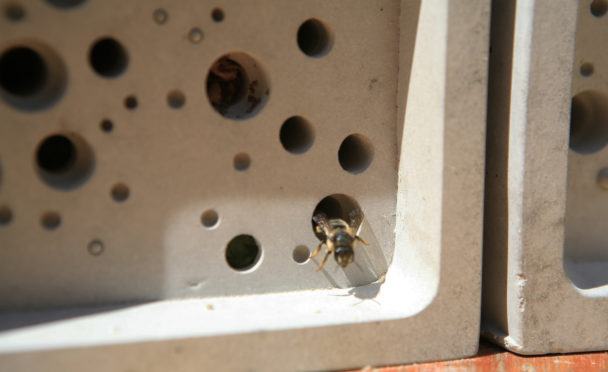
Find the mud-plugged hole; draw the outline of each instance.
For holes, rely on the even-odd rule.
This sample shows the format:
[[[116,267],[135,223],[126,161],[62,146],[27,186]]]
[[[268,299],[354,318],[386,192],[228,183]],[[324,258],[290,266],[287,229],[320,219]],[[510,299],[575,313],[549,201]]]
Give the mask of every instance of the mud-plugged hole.
[[[49,47],[36,41],[27,40],[13,45],[0,52],[0,90],[5,101],[13,106],[23,110],[34,110],[46,108],[56,102],[64,92],[67,80],[65,67],[60,57]]]
[[[240,52],[232,52],[221,57],[214,62],[210,68],[206,80],[206,88],[208,100],[216,112],[227,118],[238,120],[250,118],[260,112],[266,103],[270,93],[269,81],[265,72],[258,61],[248,54]]]
[[[360,173],[366,170],[372,162],[374,155],[374,149],[371,140],[362,134],[351,134],[343,140],[339,148],[338,155],[338,159],[341,166],[345,170],[351,173],[356,174]]]
[[[336,193],[327,196],[320,201],[315,207],[311,215],[312,230],[319,240],[323,241],[323,234],[316,229],[316,224],[312,219],[316,214],[323,213],[329,219],[340,219],[352,226],[358,229],[364,218],[364,213],[356,200],[348,195]]]
[[[53,187],[61,189],[71,189],[79,186],[87,180],[93,171],[94,165],[94,157],[92,149],[84,139],[75,133],[60,133],[53,134],[43,139],[38,146],[35,157],[35,164],[39,175],[44,182]]]
[[[313,57],[321,57],[327,54],[330,50],[333,44],[333,34],[325,22],[315,18],[311,18],[300,25],[297,34],[297,42],[301,51],[308,56]]]
[[[262,252],[259,244],[253,236],[246,234],[242,234],[233,238],[226,246],[225,257],[229,266],[235,270],[240,271],[247,271],[255,267],[260,260]]]
[[[608,96],[598,91],[588,90],[575,95],[572,100],[569,145],[572,150],[581,154],[590,154],[599,151],[605,146],[608,141]]]
[[[116,39],[109,37],[104,37],[94,42],[90,50],[89,57],[89,61],[94,71],[101,76],[107,78],[112,78],[121,75],[127,68],[129,59],[126,49]]]
[[[280,132],[280,139],[281,143],[285,149],[287,151],[294,154],[300,154],[309,150],[314,142],[314,131],[311,124],[305,119],[299,116],[293,116],[285,121],[281,127]]]

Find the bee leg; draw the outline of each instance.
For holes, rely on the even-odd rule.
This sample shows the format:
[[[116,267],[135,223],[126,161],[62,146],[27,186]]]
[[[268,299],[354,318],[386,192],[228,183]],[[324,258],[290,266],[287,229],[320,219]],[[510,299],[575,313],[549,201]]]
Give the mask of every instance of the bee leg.
[[[325,243],[321,242],[315,250],[310,256],[309,258],[313,258],[314,257],[319,253],[321,249],[323,244]]]
[[[365,245],[369,245],[364,239],[358,236],[355,237],[355,238]]]
[[[316,271],[317,272],[321,270],[326,262],[329,256],[332,252],[330,249],[328,249],[324,258],[319,266]]]

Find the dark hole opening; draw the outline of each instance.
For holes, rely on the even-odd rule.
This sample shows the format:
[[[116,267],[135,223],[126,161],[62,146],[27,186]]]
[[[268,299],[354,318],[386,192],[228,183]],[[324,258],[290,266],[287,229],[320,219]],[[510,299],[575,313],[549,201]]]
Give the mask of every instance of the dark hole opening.
[[[61,135],[54,135],[44,140],[40,146],[37,153],[37,162],[39,167],[45,171],[52,173],[61,173],[67,171],[75,163],[76,157],[76,148],[72,141],[66,137]]]
[[[21,96],[27,96],[35,94],[41,90],[47,82],[48,72],[46,64],[43,58],[35,51],[26,47],[17,47],[9,50],[0,57],[0,86],[9,93]]]

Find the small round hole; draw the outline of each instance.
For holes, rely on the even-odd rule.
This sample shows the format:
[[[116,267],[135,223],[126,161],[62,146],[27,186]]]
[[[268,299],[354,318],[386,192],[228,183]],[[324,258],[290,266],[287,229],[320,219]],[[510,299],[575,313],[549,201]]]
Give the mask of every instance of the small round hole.
[[[168,13],[163,9],[156,9],[153,13],[153,18],[156,23],[160,25],[162,25],[166,23],[168,19]]]
[[[234,156],[233,163],[235,169],[239,171],[244,171],[250,168],[251,160],[248,154],[244,153],[239,153]]]
[[[223,56],[215,61],[209,70],[206,82],[207,96],[210,103],[216,112],[229,119],[247,119],[257,114],[267,102],[270,92],[268,80],[259,62],[252,57],[242,52],[235,52]]]
[[[284,148],[290,153],[299,154],[303,153],[309,150],[313,143],[314,139],[314,132],[310,123],[300,116],[295,116],[286,120],[283,124],[280,130],[280,140]]]
[[[67,9],[79,6],[80,5],[86,1],[87,0],[47,0],[47,2],[59,8]]]
[[[53,230],[59,227],[61,223],[61,218],[60,216],[57,212],[51,211],[43,214],[41,218],[41,222],[42,226],[48,230]]]
[[[328,53],[332,45],[332,35],[329,29],[322,21],[313,18],[306,21],[299,27],[297,34],[297,40],[300,50],[305,54],[311,57],[321,57]]]
[[[191,43],[196,44],[200,43],[202,41],[203,37],[203,33],[201,29],[196,27],[194,27],[189,31],[188,35],[188,39],[189,39]]]
[[[223,21],[225,16],[223,10],[219,8],[215,8],[212,12],[212,20],[218,23]]]
[[[28,47],[15,47],[5,52],[0,58],[0,86],[7,92],[19,96],[31,96],[41,91],[47,82],[48,78],[48,70],[46,62],[38,52]]]
[[[90,242],[87,247],[88,252],[93,256],[98,256],[102,254],[104,252],[105,248],[103,243],[101,240],[95,239]]]
[[[106,119],[100,123],[100,126],[101,130],[107,133],[112,132],[114,127],[113,121]]]
[[[127,200],[129,198],[130,194],[130,190],[128,186],[122,183],[118,183],[113,186],[111,190],[111,195],[113,199],[117,202],[123,202]]]
[[[292,256],[294,261],[299,264],[303,264],[307,262],[309,260],[310,256],[310,251],[307,246],[302,245],[298,245],[293,251],[293,256]]]
[[[227,262],[230,267],[238,271],[246,271],[254,267],[258,263],[261,256],[261,250],[258,243],[252,235],[241,234],[233,238],[226,247],[225,257]]]
[[[351,173],[356,174],[360,173],[366,170],[372,162],[374,153],[372,142],[366,137],[360,134],[352,134],[347,137],[340,146],[338,154],[339,163],[343,169]]]
[[[605,15],[608,9],[608,1],[604,0],[593,0],[590,6],[590,10],[592,15],[596,17],[601,17]]]
[[[94,43],[90,51],[89,58],[90,63],[94,70],[101,76],[107,78],[115,77],[121,75],[127,67],[128,63],[128,56],[126,50],[118,41],[113,38],[106,37],[99,40]]]
[[[219,217],[218,213],[214,210],[211,209],[206,211],[201,215],[201,222],[203,226],[209,229],[216,227],[219,222]]]
[[[608,168],[603,168],[598,172],[596,180],[599,187],[603,189],[604,190],[608,190]]]
[[[135,110],[138,106],[138,102],[136,97],[132,95],[125,98],[124,103],[125,107],[130,110]]]
[[[20,5],[15,3],[10,3],[5,6],[4,11],[5,15],[7,19],[14,22],[21,21],[25,16],[25,12],[24,8]]]
[[[167,99],[168,103],[171,108],[178,109],[184,106],[186,99],[184,93],[179,90],[174,90],[170,92],[169,93]]]
[[[50,185],[57,188],[68,189],[74,188],[78,186],[88,179],[94,167],[94,158],[92,150],[86,141],[79,136],[73,133],[67,133],[63,134],[54,134],[43,139],[40,143],[37,149],[35,159],[38,172],[42,179]]]
[[[592,63],[586,62],[580,66],[580,74],[583,76],[587,77],[592,75],[594,71],[594,66]]]
[[[7,206],[0,206],[0,226],[5,226],[11,223],[13,219],[13,213],[11,209]]]

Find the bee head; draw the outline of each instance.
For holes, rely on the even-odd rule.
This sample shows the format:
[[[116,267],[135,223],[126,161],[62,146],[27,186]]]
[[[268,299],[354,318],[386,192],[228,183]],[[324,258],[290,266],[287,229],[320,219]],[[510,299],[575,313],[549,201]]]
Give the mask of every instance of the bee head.
[[[349,246],[347,247],[337,247],[335,251],[335,258],[339,266],[343,267],[343,268],[354,261],[354,250]]]

